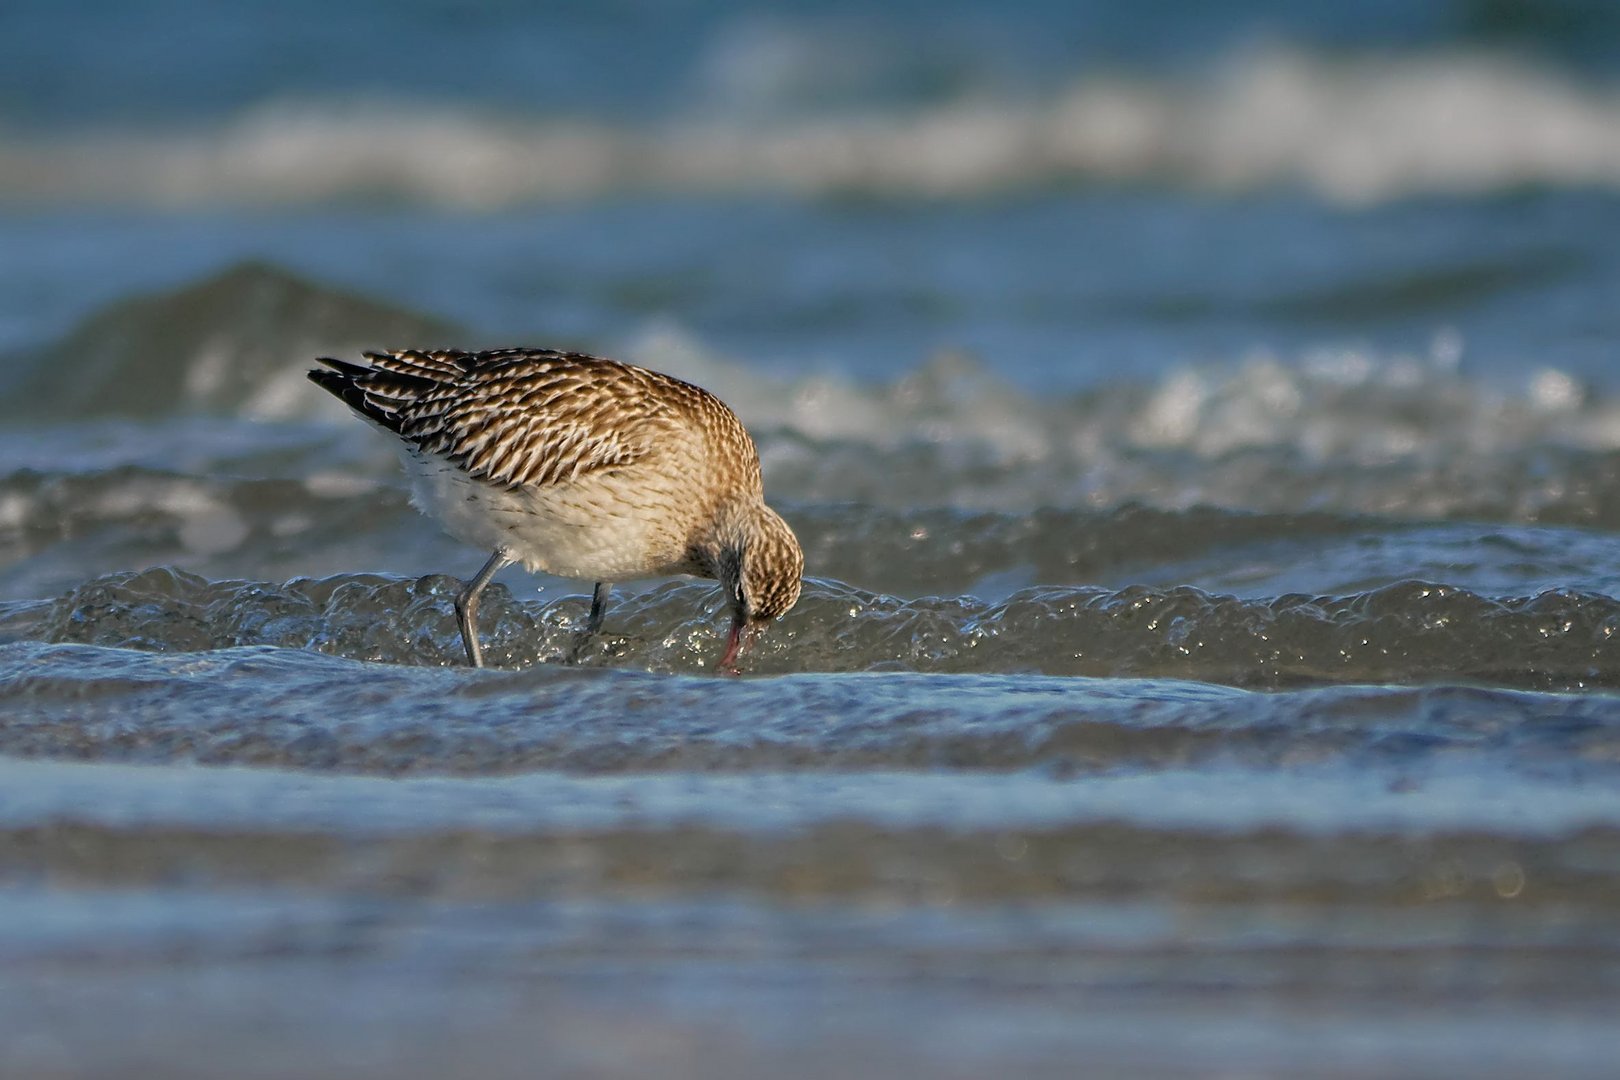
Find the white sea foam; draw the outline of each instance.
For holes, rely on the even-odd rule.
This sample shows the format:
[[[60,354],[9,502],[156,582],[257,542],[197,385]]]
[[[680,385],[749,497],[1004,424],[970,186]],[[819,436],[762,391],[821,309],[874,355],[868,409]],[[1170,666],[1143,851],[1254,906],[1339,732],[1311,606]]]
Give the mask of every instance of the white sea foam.
[[[726,356],[673,324],[607,346],[607,352],[719,390],[755,434],[772,491],[800,501],[1014,510],[1036,506],[1107,507],[1130,501],[1172,510],[1203,504],[1282,512],[1304,509],[1491,520],[1609,522],[1615,515],[1609,455],[1620,448],[1620,397],[1561,369],[1526,365],[1523,378],[1491,377],[1464,363],[1461,336],[1443,331],[1423,354],[1331,345],[1277,356],[1263,351],[1044,394],[1029,393],[994,367],[949,349],[897,379],[882,380],[829,371],[771,372]],[[96,445],[74,436],[42,451],[37,434],[12,439],[12,467],[78,471],[134,461],[166,473],[178,459],[210,472],[241,470],[243,458],[262,454],[268,470],[304,462],[310,495],[350,497],[393,482],[396,444],[354,422],[343,405],[302,377],[313,355],[350,355],[348,308],[367,303],[279,281],[273,269],[235,269],[200,289],[223,312],[241,297],[292,296],[280,319],[153,342],[146,331],[156,313],[189,311],[187,298],[160,297],[97,320],[75,347],[105,358],[91,384],[65,368],[39,383],[39,402],[97,402],[94,413],[160,419],[201,411],[275,422],[331,418],[333,435],[303,448],[273,423],[243,427],[102,428]],[[137,474],[95,497],[102,517],[136,516],[148,508],[185,520],[209,517],[207,498]],[[186,542],[196,549],[230,548],[242,529],[223,511]],[[20,473],[13,491],[59,510],[84,501]],[[138,382],[150,393],[133,401],[106,391]],[[323,320],[292,315],[308,303]],[[245,503],[226,507],[232,514],[254,513]],[[59,414],[84,418],[84,405]]]
[[[497,117],[454,108],[303,103],[266,106],[203,132],[116,131],[51,138],[0,133],[0,199],[188,205],[203,202],[267,204],[378,197],[473,209],[622,192],[685,193],[760,191],[817,194],[840,192],[955,197],[1072,182],[1167,184],[1217,192],[1296,184],[1335,200],[1362,204],[1421,192],[1480,193],[1536,185],[1620,188],[1620,85],[1585,83],[1567,74],[1495,54],[1456,52],[1343,59],[1276,48],[1236,54],[1204,77],[1175,80],[1087,73],[1045,99],[1015,99],[983,93],[905,111],[774,115],[704,105],[648,127],[558,118]]]
[[[918,443],[971,445],[992,449],[1001,462],[1036,462],[1054,456],[1096,457],[1100,452],[1179,451],[1210,459],[1250,449],[1289,449],[1318,460],[1333,458],[1373,462],[1414,455],[1521,450],[1530,444],[1553,444],[1600,451],[1620,449],[1620,400],[1593,393],[1578,377],[1554,368],[1537,369],[1520,383],[1482,379],[1460,368],[1453,333],[1439,335],[1429,353],[1413,354],[1329,345],[1288,357],[1261,351],[1229,361],[1187,365],[1153,380],[1107,383],[1089,394],[1038,398],[1025,393],[967,354],[946,351],[892,384],[871,384],[829,375],[780,380],[719,356],[668,327],[628,344],[624,357],[707,385],[726,386],[730,403],[752,426],[793,432],[817,440],[843,440],[889,447]]]

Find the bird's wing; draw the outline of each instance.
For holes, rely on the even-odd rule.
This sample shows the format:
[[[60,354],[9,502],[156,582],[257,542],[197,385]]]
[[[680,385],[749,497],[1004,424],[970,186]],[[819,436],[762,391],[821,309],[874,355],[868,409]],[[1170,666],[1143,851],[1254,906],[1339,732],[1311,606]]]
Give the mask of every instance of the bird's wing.
[[[391,430],[422,451],[447,457],[473,476],[501,486],[544,486],[572,481],[599,470],[632,464],[650,453],[658,430],[671,422],[669,395],[651,392],[653,381],[677,382],[636,367],[578,353],[530,349],[505,349],[480,352],[407,350],[366,353],[369,367],[322,359],[333,370],[313,370],[310,377],[371,420]]]

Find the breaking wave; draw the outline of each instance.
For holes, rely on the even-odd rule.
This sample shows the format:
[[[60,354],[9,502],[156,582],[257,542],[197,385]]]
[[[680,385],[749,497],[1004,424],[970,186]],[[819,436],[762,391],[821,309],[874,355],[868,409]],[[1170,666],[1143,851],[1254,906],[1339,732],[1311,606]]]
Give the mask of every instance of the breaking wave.
[[[1534,186],[1620,188],[1620,89],[1492,53],[1454,52],[1341,58],[1276,48],[1235,54],[1210,75],[1179,80],[1113,73],[1086,74],[1044,100],[1016,100],[984,95],[902,111],[754,118],[721,111],[636,127],[598,121],[498,116],[450,107],[279,104],[240,115],[221,128],[196,133],[126,130],[56,137],[0,133],[0,201],[103,202],[180,206],[204,203],[288,204],[380,197],[470,210],[625,193],[764,192],[962,197],[1075,183],[1172,185],[1222,193],[1289,184],[1345,203],[1370,203],[1418,193],[1480,194]]]
[[[616,354],[723,392],[757,438],[771,491],[798,502],[1010,512],[1044,506],[1104,509],[1134,502],[1176,512],[1207,505],[1293,515],[1318,513],[1616,527],[1620,518],[1620,399],[1556,368],[1543,368],[1514,383],[1475,376],[1459,361],[1461,342],[1442,334],[1427,356],[1348,348],[1184,366],[1154,378],[1108,382],[1086,391],[1035,397],[978,358],[947,351],[893,381],[875,382],[838,374],[776,375],[733,360],[667,329],[630,341]],[[298,532],[307,494],[232,477],[284,477],[321,497],[398,486],[394,450],[303,377],[312,357],[395,341],[464,340],[464,332],[430,318],[331,290],[262,264],[246,264],[174,293],[128,300],[90,318],[63,341],[12,361],[3,408],[17,422],[0,431],[0,451],[12,470],[0,479],[0,541],[27,548],[29,530],[61,533],[63,522],[210,511],[215,517],[192,524],[193,550],[224,550],[255,527]],[[174,556],[135,544],[157,563]],[[392,521],[398,498],[375,508]],[[43,420],[97,425],[37,427]]]
[[[1530,597],[1493,598],[1443,584],[1406,580],[1360,594],[1243,599],[1186,587],[1036,586],[991,604],[970,596],[906,600],[814,578],[796,608],[757,646],[750,666],[756,673],[907,671],[929,673],[1036,673],[1049,675],[1170,678],[1261,688],[1330,683],[1413,683],[1462,680],[1549,690],[1620,687],[1613,642],[1620,627],[1620,600],[1561,588]],[[452,599],[462,583],[447,576],[342,575],[277,583],[212,580],[160,567],[93,578],[55,601],[16,606],[8,621],[13,635],[44,640],[176,653],[265,644],[395,664],[453,666],[462,663]],[[709,583],[673,582],[619,600],[602,632],[577,657],[579,664],[694,674],[708,671],[721,647],[718,593]],[[497,667],[567,663],[580,643],[587,602],[577,595],[548,603],[519,601],[498,584],[487,595],[480,615],[486,654]]]

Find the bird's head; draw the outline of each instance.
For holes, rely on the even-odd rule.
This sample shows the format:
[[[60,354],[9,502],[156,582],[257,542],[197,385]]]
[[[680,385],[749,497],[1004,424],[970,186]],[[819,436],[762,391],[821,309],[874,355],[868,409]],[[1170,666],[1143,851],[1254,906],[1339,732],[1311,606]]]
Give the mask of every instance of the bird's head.
[[[779,514],[759,501],[732,514],[719,544],[717,575],[725,593],[732,620],[728,642],[718,666],[719,671],[736,674],[738,659],[771,622],[792,609],[799,597],[805,557],[793,532]]]

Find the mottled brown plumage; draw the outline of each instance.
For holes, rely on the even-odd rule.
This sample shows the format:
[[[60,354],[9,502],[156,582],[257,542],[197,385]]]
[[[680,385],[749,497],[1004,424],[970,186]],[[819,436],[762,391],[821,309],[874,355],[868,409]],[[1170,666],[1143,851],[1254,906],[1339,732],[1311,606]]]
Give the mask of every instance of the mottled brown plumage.
[[[612,581],[682,572],[717,579],[725,588],[734,621],[722,666],[728,668],[764,624],[788,611],[798,598],[804,558],[792,531],[764,502],[758,457],[753,442],[733,412],[708,391],[657,372],[579,353],[517,348],[478,352],[408,350],[366,353],[367,366],[323,358],[309,378],[403,440],[417,507],[441,519],[454,536],[495,552],[457,602],[470,663],[482,665],[474,622],[478,592],[502,566],[519,561],[532,570],[597,581],[590,628],[597,629]]]

